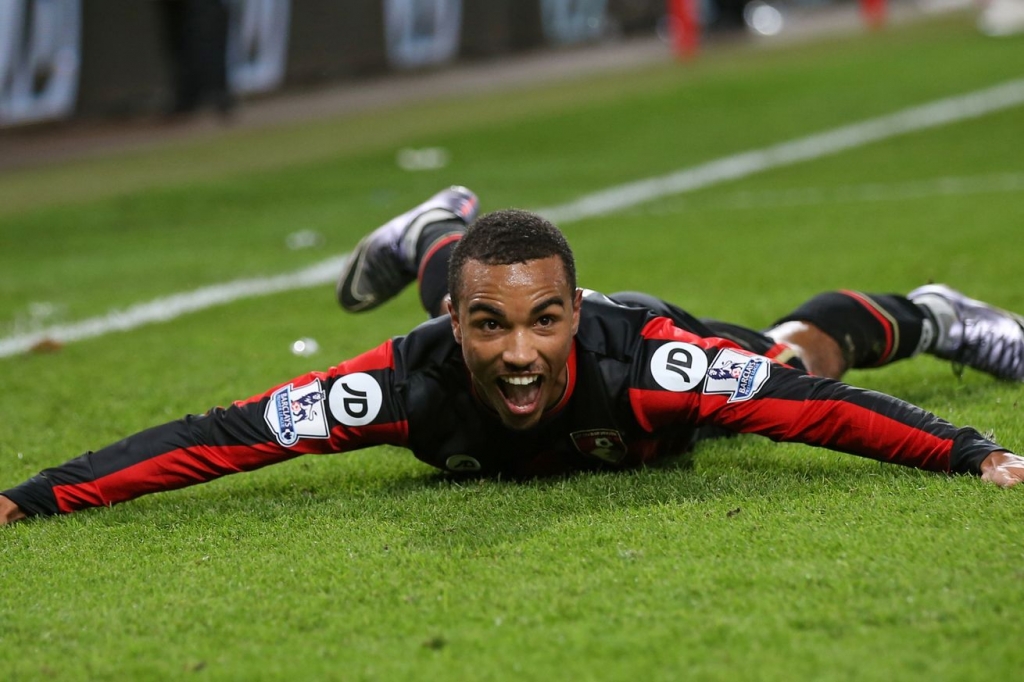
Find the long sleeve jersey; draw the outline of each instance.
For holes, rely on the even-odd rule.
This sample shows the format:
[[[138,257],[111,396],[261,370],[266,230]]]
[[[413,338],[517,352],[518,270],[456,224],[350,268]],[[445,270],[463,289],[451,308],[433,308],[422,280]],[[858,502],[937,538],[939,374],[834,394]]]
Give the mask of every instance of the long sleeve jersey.
[[[178,488],[308,454],[339,453],[384,444],[408,448],[419,459],[446,472],[531,477],[583,469],[630,468],[691,448],[700,427],[709,426],[823,447],[876,460],[942,472],[979,473],[980,462],[992,451],[1004,449],[969,428],[958,428],[932,414],[896,398],[811,375],[749,351],[729,340],[707,336],[703,326],[658,316],[648,310],[621,306],[597,294],[584,299],[579,327],[568,362],[568,386],[559,403],[547,410],[539,426],[523,431],[508,429],[478,397],[447,318],[436,318],[365,353],[322,372],[310,372],[250,398],[154,427],[50,469],[3,493],[30,515],[46,515],[117,503],[150,493]]]

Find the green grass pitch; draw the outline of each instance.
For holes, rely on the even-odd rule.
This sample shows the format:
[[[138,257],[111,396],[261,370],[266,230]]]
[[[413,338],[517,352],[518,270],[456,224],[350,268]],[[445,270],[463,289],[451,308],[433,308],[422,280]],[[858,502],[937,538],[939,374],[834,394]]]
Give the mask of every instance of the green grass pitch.
[[[675,464],[623,475],[590,475],[530,483],[450,483],[401,450],[382,448],[333,457],[309,458],[116,507],[0,528],[0,677],[9,682],[33,680],[1010,680],[1024,665],[1024,489],[1001,490],[972,478],[950,478],[745,436],[700,446],[691,467]],[[1024,39],[983,39],[965,16],[852,37],[781,48],[723,47],[688,65],[670,64],[548,87],[438,102],[259,133],[240,131],[182,146],[75,162],[0,176],[0,336],[39,322],[40,303],[51,304],[49,321],[73,321],[217,282],[293,271],[349,249],[363,232],[449,183],[466,184],[479,193],[484,208],[553,206],[602,189],[1022,77]],[[909,135],[566,226],[586,286],[601,290],[642,289],[676,301],[698,314],[763,326],[819,290],[905,291],[928,280],[943,281],[1009,309],[1024,310],[1020,237],[1024,224],[1024,107]],[[0,360],[0,488],[141,428],[251,395],[309,369],[329,366],[408,329],[422,318],[412,290],[382,310],[357,317],[342,315],[328,286],[238,302],[132,331]],[[945,364],[926,358],[874,372],[854,372],[849,381],[900,396],[1024,451],[1023,388],[968,371],[959,382]],[[452,162],[444,169],[410,174],[395,166],[395,151],[404,146],[448,148]],[[298,229],[319,231],[324,242],[314,249],[288,250],[285,237]],[[320,353],[302,359],[288,350],[299,336],[318,339]]]

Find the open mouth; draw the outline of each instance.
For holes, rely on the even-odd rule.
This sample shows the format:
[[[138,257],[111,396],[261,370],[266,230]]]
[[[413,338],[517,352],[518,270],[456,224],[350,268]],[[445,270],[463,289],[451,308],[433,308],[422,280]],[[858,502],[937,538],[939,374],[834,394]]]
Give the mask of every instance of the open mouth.
[[[539,375],[521,375],[517,376],[504,376],[499,378],[497,382],[500,391],[509,410],[517,414],[525,414],[531,412],[537,408],[541,395],[541,387],[544,379]]]

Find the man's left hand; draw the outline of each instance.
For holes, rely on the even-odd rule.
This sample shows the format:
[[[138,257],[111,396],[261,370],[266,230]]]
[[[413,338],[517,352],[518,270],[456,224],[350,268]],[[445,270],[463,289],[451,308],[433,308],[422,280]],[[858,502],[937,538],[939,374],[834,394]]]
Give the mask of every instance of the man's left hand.
[[[996,451],[989,454],[981,463],[981,479],[990,482],[1005,488],[1011,487],[1024,481],[1024,458],[1006,451]]]

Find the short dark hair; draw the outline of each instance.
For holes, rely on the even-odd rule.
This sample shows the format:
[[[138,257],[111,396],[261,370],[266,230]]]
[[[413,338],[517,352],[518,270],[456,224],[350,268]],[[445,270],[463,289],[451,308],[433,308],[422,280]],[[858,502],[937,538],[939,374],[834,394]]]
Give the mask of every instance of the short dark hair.
[[[507,265],[558,256],[562,261],[571,291],[576,290],[576,272],[573,254],[564,236],[556,226],[539,215],[528,211],[516,209],[506,209],[492,212],[481,216],[469,226],[466,233],[454,249],[448,265],[448,290],[453,302],[457,303],[462,284],[462,270],[467,261],[473,260],[488,265]]]

